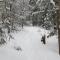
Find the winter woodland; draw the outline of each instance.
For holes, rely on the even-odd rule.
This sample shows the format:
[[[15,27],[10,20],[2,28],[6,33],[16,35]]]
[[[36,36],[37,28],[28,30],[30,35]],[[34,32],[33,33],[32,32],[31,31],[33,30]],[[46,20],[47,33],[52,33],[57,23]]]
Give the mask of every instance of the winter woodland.
[[[4,0],[0,0],[0,60],[60,60],[60,37],[59,39],[60,35],[60,27],[59,23],[60,21],[59,22],[60,17],[59,19],[60,15],[59,16],[60,9],[59,11],[60,7],[59,9],[60,4],[60,1],[59,0]],[[57,1],[58,1],[59,1],[58,3]]]

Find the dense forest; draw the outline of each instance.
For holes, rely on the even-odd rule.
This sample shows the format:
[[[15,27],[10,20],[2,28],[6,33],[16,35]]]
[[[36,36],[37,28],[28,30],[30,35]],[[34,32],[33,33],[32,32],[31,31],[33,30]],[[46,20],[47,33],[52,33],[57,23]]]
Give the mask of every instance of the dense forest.
[[[58,51],[60,55],[60,0],[0,0],[0,60],[60,60],[60,56],[58,56]]]
[[[29,25],[42,27],[49,30],[52,29],[54,30],[54,27],[56,31],[56,24],[55,20],[56,20],[55,16],[56,12],[55,8],[54,3],[53,3],[49,0],[2,0],[0,1],[1,5],[0,3],[1,7],[0,11],[1,10],[2,10],[4,11],[1,11],[0,15],[1,13],[1,17],[0,22],[1,20],[0,27],[0,34],[1,32],[0,36],[2,36],[1,39],[2,40],[6,40],[6,37],[6,36],[4,36],[5,38],[3,38],[3,34],[4,35],[6,35],[6,31],[7,29],[7,32],[8,36],[11,32],[16,31],[18,30],[18,26],[19,27],[23,28],[25,25]]]

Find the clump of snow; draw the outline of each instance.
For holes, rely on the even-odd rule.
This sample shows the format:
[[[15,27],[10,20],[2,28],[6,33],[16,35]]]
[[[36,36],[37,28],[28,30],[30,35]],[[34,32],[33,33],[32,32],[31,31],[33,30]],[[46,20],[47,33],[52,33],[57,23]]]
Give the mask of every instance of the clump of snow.
[[[55,2],[52,0],[51,0],[51,4],[52,2],[55,6]]]

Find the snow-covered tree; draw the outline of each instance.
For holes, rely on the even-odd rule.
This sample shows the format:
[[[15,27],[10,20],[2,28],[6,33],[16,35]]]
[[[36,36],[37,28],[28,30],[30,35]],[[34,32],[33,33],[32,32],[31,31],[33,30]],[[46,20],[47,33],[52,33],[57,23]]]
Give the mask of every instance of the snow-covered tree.
[[[35,24],[37,24],[44,27],[44,28],[49,29],[50,29],[51,26],[52,28],[54,21],[53,16],[55,12],[53,2],[52,4],[50,0],[37,0],[35,5],[34,6],[30,5],[31,7],[31,11],[33,18],[32,22],[34,23],[38,21],[39,22]],[[35,2],[34,1],[34,3],[35,3]],[[34,16],[35,16],[35,17],[34,18]]]

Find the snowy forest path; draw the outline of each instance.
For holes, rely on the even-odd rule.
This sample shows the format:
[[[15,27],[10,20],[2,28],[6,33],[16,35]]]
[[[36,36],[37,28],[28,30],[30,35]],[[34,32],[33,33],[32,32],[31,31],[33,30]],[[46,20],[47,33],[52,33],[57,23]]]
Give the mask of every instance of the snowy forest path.
[[[14,35],[18,38],[14,38],[17,40],[16,43],[21,46],[23,51],[22,50],[21,56],[21,60],[48,60],[52,58],[50,58],[51,54],[53,55],[51,51],[50,53],[48,47],[49,49],[49,47],[43,44],[42,45],[41,38],[43,33],[44,35],[44,32],[42,28],[42,32],[39,27],[35,27],[29,26],[31,27],[27,26],[29,27],[24,27],[23,31],[22,31],[16,35]],[[52,57],[53,59],[55,58],[53,57]],[[47,57],[46,55],[47,53]],[[49,54],[50,54],[50,55],[49,56]]]
[[[7,43],[4,47],[0,47],[0,60],[60,60],[60,56],[58,56],[58,47],[57,43],[58,45],[56,38],[56,36],[52,37],[48,39],[48,42],[45,46],[41,41],[42,34],[45,34],[43,33],[47,34],[43,31],[46,31],[39,27],[34,26],[36,27],[30,26],[24,26],[24,28],[22,30],[15,33],[13,33],[13,35],[14,39],[12,40],[11,38],[10,42]],[[20,48],[23,50],[16,50],[16,48]]]
[[[39,29],[38,27],[25,27],[25,28],[24,30],[23,33],[21,32],[20,33],[19,32],[17,36],[18,38],[15,38],[16,40],[19,40],[17,41],[17,44],[19,44],[22,48],[23,49],[23,52],[22,52],[23,53],[22,56],[26,56],[24,57],[25,60],[37,60],[38,59],[39,60],[40,57],[39,55],[40,53],[39,53],[41,49],[40,50],[41,42],[40,42],[41,36],[38,31]],[[22,33],[22,34],[21,33]],[[20,34],[21,34],[21,35]],[[22,40],[21,40],[22,39]]]

